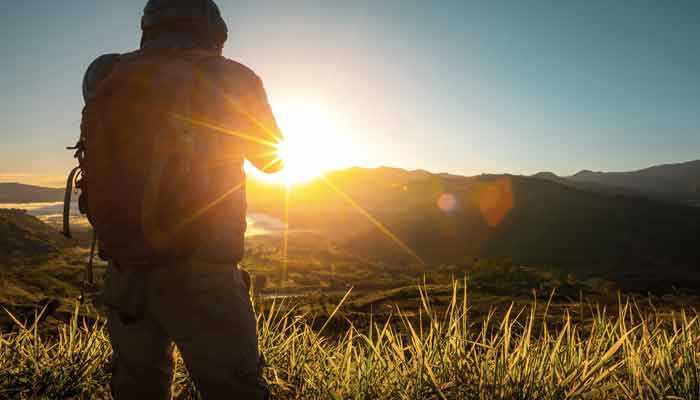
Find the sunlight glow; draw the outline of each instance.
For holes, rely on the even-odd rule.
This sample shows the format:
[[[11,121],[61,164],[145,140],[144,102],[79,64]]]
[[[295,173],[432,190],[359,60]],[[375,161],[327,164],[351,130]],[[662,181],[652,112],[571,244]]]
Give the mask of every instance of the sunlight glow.
[[[264,174],[249,166],[246,170],[254,176],[270,183],[290,185],[308,181],[329,170],[343,168],[351,165],[354,155],[350,144],[340,132],[341,128],[329,112],[317,105],[300,103],[284,104],[274,107],[277,121],[285,137],[283,142],[277,145],[277,155],[286,164],[281,172],[273,174]]]
[[[408,246],[348,195],[326,178],[323,173],[330,169],[347,167],[356,157],[350,142],[344,141],[338,130],[338,126],[332,124],[328,113],[317,106],[295,106],[277,107],[277,121],[285,136],[281,143],[276,142],[274,135],[270,135],[274,142],[256,138],[241,132],[232,131],[206,122],[174,114],[171,116],[182,121],[214,130],[219,132],[268,145],[275,148],[276,157],[268,165],[274,164],[280,158],[285,164],[283,172],[267,175],[246,163],[246,171],[267,181],[286,185],[283,246],[282,253],[283,268],[286,279],[288,254],[289,220],[290,196],[293,184],[307,181],[315,177],[319,178],[357,211],[365,217],[390,239],[420,264],[425,265],[424,261]],[[241,182],[178,224],[174,231],[179,231],[240,188],[245,182]],[[157,229],[152,230],[157,241],[162,243],[165,238],[164,233]],[[246,113],[246,116],[269,133],[267,129]],[[146,221],[145,226],[154,228],[153,221]],[[148,217],[154,213],[146,213]]]
[[[317,177],[329,187],[358,212],[370,221],[379,230],[421,265],[426,265],[420,256],[354,200],[324,176],[325,171],[347,167],[357,161],[357,156],[352,145],[340,132],[340,127],[327,110],[313,104],[293,103],[274,107],[277,121],[284,135],[284,141],[275,145],[277,157],[284,162],[284,169],[280,172],[272,174],[265,174],[246,162],[246,171],[253,176],[271,183],[283,184],[286,186],[284,207],[284,217],[285,229],[283,238],[282,255],[283,269],[286,281],[289,241],[289,217],[290,195],[294,184],[308,181]]]

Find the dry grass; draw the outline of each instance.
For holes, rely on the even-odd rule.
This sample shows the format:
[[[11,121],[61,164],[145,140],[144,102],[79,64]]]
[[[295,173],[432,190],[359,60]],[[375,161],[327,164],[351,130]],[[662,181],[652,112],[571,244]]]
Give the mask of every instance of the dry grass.
[[[265,373],[275,398],[292,399],[617,399],[700,399],[700,330],[698,317],[681,311],[668,315],[641,311],[632,301],[621,302],[618,312],[611,316],[602,309],[593,309],[593,316],[582,326],[574,322],[568,313],[556,316],[548,315],[549,303],[539,304],[520,310],[511,307],[504,316],[497,318],[492,314],[482,321],[471,321],[466,286],[454,283],[451,302],[438,313],[431,306],[430,298],[421,290],[423,319],[411,319],[397,309],[391,320],[380,324],[372,322],[366,330],[357,329],[351,324],[346,331],[327,335],[328,324],[315,330],[306,318],[300,318],[294,311],[276,304],[258,316],[260,344],[268,363]],[[33,327],[25,327],[18,321],[18,331],[0,336],[0,398],[70,398],[88,394],[91,398],[105,396],[109,375],[106,368],[110,350],[102,325],[80,325],[77,318],[62,328],[57,337],[44,337]],[[195,397],[195,391],[180,361],[175,383],[181,398]]]

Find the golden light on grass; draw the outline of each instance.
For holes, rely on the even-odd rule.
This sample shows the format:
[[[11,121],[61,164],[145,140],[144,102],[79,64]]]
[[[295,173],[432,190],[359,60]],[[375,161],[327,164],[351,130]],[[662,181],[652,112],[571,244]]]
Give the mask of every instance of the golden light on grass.
[[[581,304],[588,312],[556,307],[550,301],[490,309],[484,316],[471,301],[467,278],[443,287],[421,285],[412,289],[419,299],[419,319],[397,305],[385,321],[369,319],[369,323],[355,325],[341,310],[349,298],[349,290],[329,315],[317,315],[327,320],[319,330],[313,324],[322,320],[282,301],[258,310],[257,325],[260,349],[267,361],[264,375],[275,398],[313,399],[324,398],[367,398],[508,400],[513,399],[571,400],[578,399],[698,399],[700,392],[700,320],[697,313],[686,311],[667,313],[641,309],[634,299],[620,298],[615,311],[593,303]],[[104,323],[99,320],[82,324],[77,303],[70,323],[59,324],[56,335],[23,322],[8,311],[4,311],[14,324],[12,332],[0,332],[0,367],[6,379],[0,380],[0,393],[9,393],[11,398],[34,398],[38,387],[58,399],[76,393],[93,398],[107,398],[109,374],[105,374],[112,353]],[[194,386],[180,355],[176,350],[176,374],[173,384],[175,389],[195,399]],[[348,320],[349,325],[335,334],[323,331],[331,326],[334,319]]]

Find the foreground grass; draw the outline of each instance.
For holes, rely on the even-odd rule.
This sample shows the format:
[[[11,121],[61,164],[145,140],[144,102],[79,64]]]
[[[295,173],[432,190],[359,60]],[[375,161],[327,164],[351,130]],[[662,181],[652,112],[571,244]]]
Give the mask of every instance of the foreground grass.
[[[315,330],[308,319],[299,317],[293,310],[275,305],[259,315],[260,345],[268,364],[265,374],[275,398],[292,399],[695,399],[700,398],[700,329],[697,315],[689,315],[682,311],[668,315],[642,311],[632,302],[621,303],[616,315],[608,315],[604,309],[591,308],[591,317],[581,326],[567,312],[557,316],[548,315],[549,303],[516,310],[511,307],[501,318],[491,314],[481,321],[470,320],[467,290],[454,283],[451,303],[438,312],[431,304],[430,298],[421,290],[421,318],[410,318],[398,308],[388,322],[372,323],[362,331],[352,325],[345,331],[328,334],[328,323]],[[101,323],[88,326],[79,323],[77,317],[60,329],[57,337],[45,337],[34,327],[19,326],[17,332],[0,335],[0,398],[24,399],[43,398],[107,398],[108,364],[110,348]],[[195,398],[197,393],[179,360],[175,386],[180,398]]]

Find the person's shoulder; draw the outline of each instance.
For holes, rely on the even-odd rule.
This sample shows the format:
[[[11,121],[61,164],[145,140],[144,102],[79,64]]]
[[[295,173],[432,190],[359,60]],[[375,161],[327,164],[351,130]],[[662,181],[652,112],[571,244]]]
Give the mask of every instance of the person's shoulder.
[[[215,74],[218,79],[225,81],[248,82],[248,83],[257,85],[261,84],[261,79],[251,68],[239,62],[221,56],[219,57],[214,57],[205,61],[205,68],[211,73]]]
[[[116,64],[121,55],[116,53],[112,53],[108,54],[105,54],[98,57],[90,63],[84,75],[82,85],[82,89],[84,100],[87,102],[94,93],[95,90],[106,76],[109,74]]]

